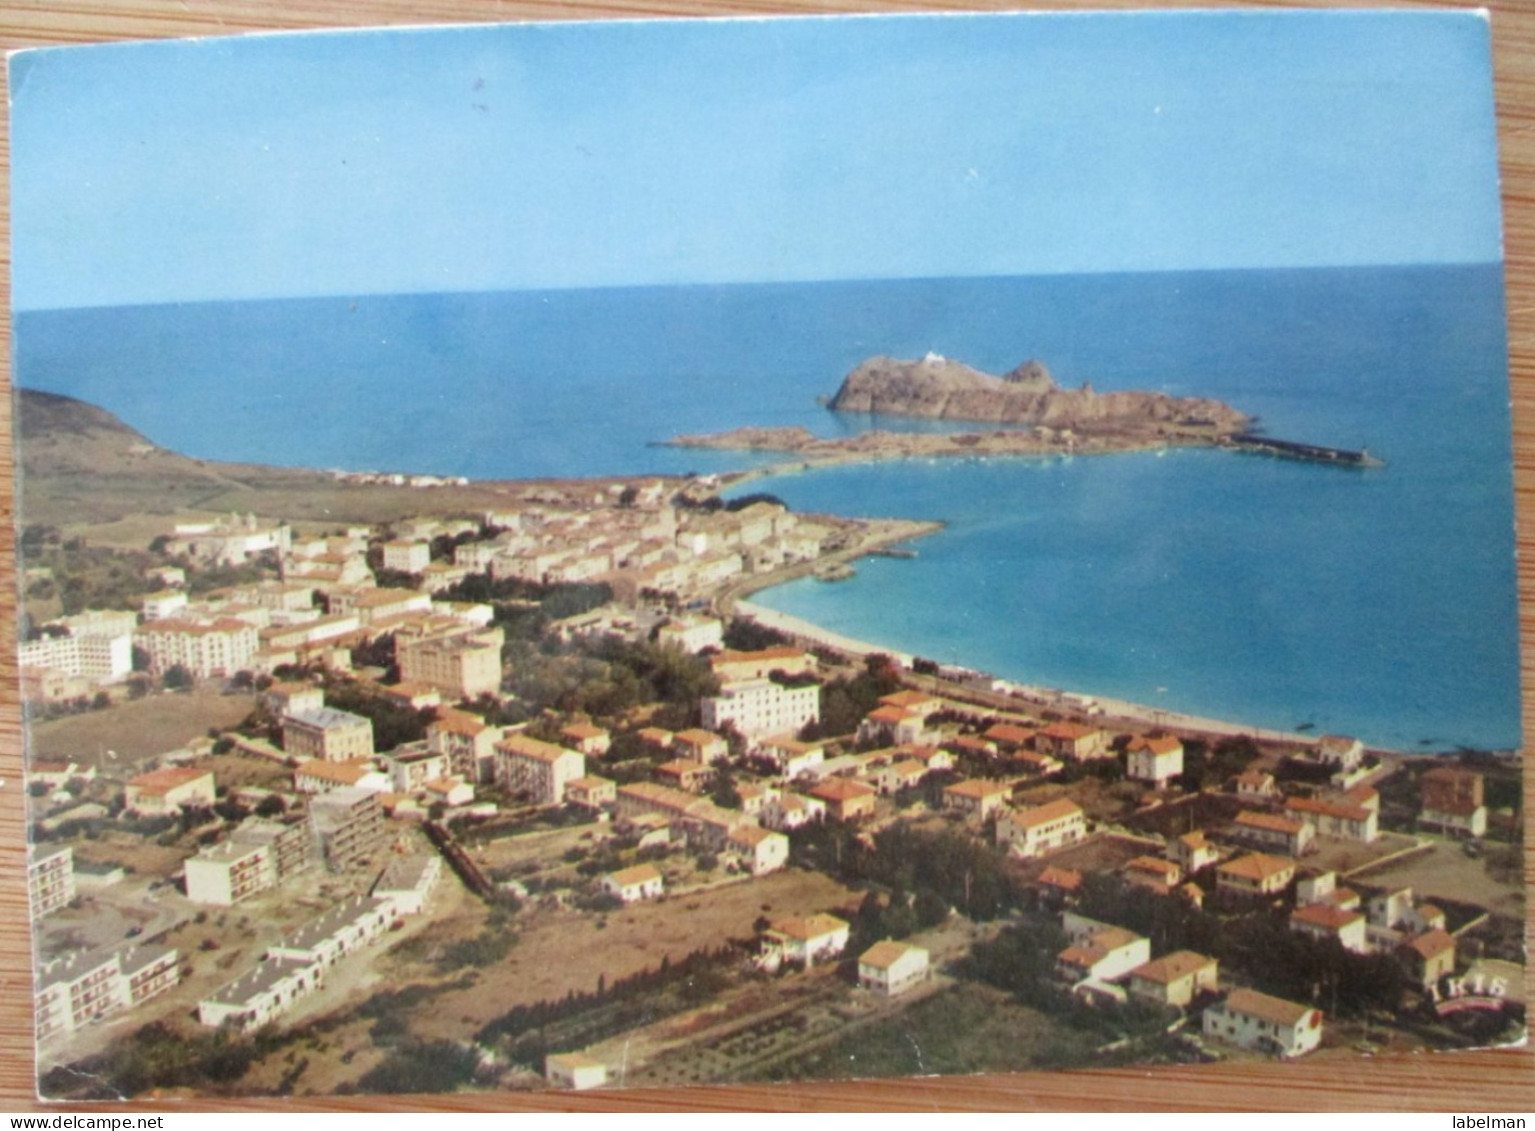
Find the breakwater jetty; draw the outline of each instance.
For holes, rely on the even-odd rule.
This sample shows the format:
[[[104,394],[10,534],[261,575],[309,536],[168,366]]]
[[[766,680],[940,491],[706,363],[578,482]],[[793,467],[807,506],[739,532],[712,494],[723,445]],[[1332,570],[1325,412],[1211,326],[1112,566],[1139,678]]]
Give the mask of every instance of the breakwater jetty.
[[[1276,439],[1251,433],[1239,433],[1219,442],[1221,446],[1254,453],[1354,468],[1376,468],[1385,466],[1385,462],[1369,453],[1367,449],[1355,450],[1341,449]]]

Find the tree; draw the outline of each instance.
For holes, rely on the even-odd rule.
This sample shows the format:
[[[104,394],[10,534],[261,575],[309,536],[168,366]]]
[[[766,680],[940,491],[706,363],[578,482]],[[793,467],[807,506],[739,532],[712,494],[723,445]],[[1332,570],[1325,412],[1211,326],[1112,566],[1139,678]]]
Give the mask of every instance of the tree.
[[[195,681],[189,670],[184,666],[178,663],[173,665],[162,674],[162,683],[167,690],[179,690],[192,687]]]

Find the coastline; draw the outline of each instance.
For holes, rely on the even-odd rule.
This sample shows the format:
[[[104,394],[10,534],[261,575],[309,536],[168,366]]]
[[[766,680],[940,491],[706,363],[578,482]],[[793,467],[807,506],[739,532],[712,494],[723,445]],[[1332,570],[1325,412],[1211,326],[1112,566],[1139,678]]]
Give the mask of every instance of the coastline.
[[[975,673],[982,681],[995,679],[1009,690],[993,691],[965,688],[968,697],[980,698],[999,709],[1041,708],[1102,721],[1117,721],[1153,728],[1169,728],[1221,737],[1248,737],[1255,740],[1304,745],[1315,744],[1316,735],[1246,725],[1228,720],[1158,708],[1079,690],[1063,690],[999,679],[983,672]],[[741,599],[733,605],[736,613],[815,645],[831,648],[858,657],[883,652],[910,670],[914,654],[836,633],[805,619]],[[1371,750],[1399,755],[1404,751],[1372,746]],[[928,677],[934,685],[952,685],[954,681]]]

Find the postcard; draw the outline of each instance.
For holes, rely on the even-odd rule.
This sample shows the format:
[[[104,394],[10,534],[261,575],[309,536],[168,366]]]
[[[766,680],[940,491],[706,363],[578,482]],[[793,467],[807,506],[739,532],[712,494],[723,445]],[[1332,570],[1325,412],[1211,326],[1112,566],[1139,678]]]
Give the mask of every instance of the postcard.
[[[34,50],[10,57],[18,522],[38,1089],[46,1099],[491,1093],[1274,1060],[1303,1077],[1361,1056],[1518,1043],[1525,1036],[1520,711],[1507,345],[1488,23],[1476,12],[1224,11],[555,23],[272,35]]]

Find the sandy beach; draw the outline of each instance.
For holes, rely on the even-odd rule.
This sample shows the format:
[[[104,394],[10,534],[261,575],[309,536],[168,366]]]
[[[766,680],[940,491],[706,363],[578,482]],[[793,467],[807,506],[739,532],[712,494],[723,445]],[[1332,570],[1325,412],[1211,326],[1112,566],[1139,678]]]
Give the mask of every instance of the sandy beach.
[[[1147,728],[1156,727],[1221,736],[1246,736],[1254,739],[1302,744],[1314,743],[1316,735],[1262,728],[1228,721],[1172,711],[1084,692],[1072,692],[1006,681],[1007,691],[986,691],[966,686],[965,698],[983,702],[1000,710],[1020,711],[1028,707],[1046,708],[1053,711],[1103,721],[1120,721]],[[743,600],[735,605],[737,614],[814,644],[829,647],[857,656],[884,652],[909,669],[914,659],[909,653],[834,633],[803,619]],[[951,681],[933,680],[936,690],[956,687]]]

